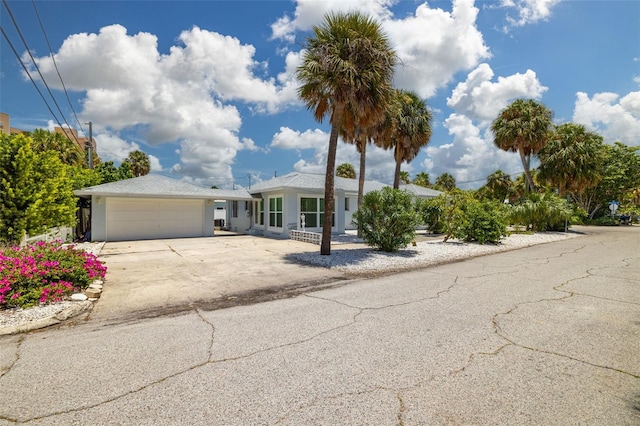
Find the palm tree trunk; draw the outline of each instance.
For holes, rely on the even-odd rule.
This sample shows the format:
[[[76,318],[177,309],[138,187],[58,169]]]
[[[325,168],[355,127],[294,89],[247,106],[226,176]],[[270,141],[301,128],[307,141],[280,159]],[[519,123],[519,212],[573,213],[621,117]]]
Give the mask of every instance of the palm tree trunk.
[[[527,182],[527,184],[525,187],[525,195],[528,195],[529,191],[534,192],[535,188],[531,173],[530,171],[529,162],[526,157],[523,150],[519,148],[519,152],[523,166]]]
[[[358,194],[357,203],[357,207],[359,211],[362,206],[363,201],[363,197],[365,177],[366,157],[366,153],[367,143],[366,136],[362,136],[361,140],[359,142],[360,159],[359,172]],[[362,238],[360,224],[357,231],[357,237]]]
[[[332,220],[334,209],[334,179],[336,156],[339,128],[342,118],[342,112],[336,107],[333,116],[333,121],[330,135],[327,159],[327,166],[325,180],[324,214],[321,247],[321,255],[331,255],[331,242]]]
[[[393,188],[395,189],[399,189],[400,176],[401,166],[402,160],[398,160],[399,152],[399,145],[398,147],[399,142],[397,141],[396,140],[395,153],[394,158],[396,162],[396,166],[394,176],[394,181]]]

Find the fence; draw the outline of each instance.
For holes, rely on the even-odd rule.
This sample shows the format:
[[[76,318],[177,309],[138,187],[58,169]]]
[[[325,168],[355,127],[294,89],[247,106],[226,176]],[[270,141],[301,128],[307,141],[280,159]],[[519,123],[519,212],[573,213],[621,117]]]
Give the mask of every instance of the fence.
[[[34,236],[24,235],[20,243],[20,246],[23,247],[31,243],[39,241],[51,241],[60,240],[66,242],[72,239],[73,235],[73,227],[56,227],[50,229],[49,232]]]
[[[321,243],[322,235],[321,233],[305,231],[293,230],[289,230],[289,238],[297,241],[306,242],[318,245],[322,244]]]

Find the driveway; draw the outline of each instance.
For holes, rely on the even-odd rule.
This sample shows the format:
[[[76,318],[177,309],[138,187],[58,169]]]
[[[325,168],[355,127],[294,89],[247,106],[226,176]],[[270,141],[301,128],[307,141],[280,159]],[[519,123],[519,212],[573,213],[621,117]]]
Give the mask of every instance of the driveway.
[[[91,314],[92,319],[112,321],[118,321],[128,317],[135,318],[158,316],[173,311],[191,310],[190,304],[205,303],[221,307],[239,304],[243,300],[269,300],[313,285],[317,286],[345,278],[343,273],[319,267],[305,266],[287,261],[285,254],[319,251],[319,246],[290,240],[280,240],[246,235],[230,234],[216,237],[114,242],[107,242],[99,255],[108,268],[107,280],[101,299],[95,306]]]

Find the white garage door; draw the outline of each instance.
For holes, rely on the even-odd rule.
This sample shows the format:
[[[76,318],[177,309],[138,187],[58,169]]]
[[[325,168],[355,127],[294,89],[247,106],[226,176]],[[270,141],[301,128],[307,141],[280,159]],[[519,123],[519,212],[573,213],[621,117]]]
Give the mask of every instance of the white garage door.
[[[174,199],[141,199],[119,198],[108,198],[106,206],[107,241],[193,237],[199,237],[204,235],[204,200]]]

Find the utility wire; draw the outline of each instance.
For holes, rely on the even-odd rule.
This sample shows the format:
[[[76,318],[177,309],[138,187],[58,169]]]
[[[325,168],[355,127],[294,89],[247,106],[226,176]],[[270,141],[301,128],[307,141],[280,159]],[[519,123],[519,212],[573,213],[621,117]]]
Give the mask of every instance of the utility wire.
[[[45,29],[41,20],[39,13],[37,9],[35,0],[32,0],[33,7],[38,20],[40,26],[44,35],[49,50],[50,56],[55,68],[61,83],[69,105],[74,115],[76,121],[79,127],[84,134],[86,133],[80,121],[77,116],[76,112],[72,104],[67,90],[64,82],[57,66],[53,52]]]
[[[8,5],[7,1],[3,0],[3,3],[12,20],[15,27],[28,53],[31,60],[41,79],[58,110],[68,128],[72,128],[71,127],[64,116],[64,114],[52,93],[43,76],[31,52],[12,12]],[[26,71],[26,67],[21,59],[13,47],[12,48]],[[77,138],[73,132],[69,132],[73,137],[78,145],[81,145]],[[62,129],[63,126],[56,117],[56,120]],[[3,34],[8,41],[9,39],[5,32],[3,30]],[[30,77],[34,85],[35,85],[34,80]]]
[[[52,116],[53,116],[58,124],[62,127],[61,123],[51,108],[49,104],[41,91],[33,79],[31,75],[23,62],[20,57],[17,51],[11,42],[1,25],[0,30],[2,34],[11,48],[13,52],[22,66],[25,72],[33,84],[35,88],[44,102]]]

